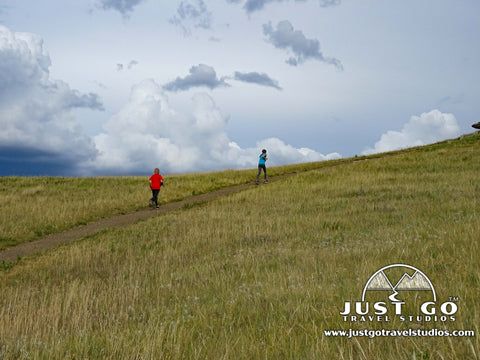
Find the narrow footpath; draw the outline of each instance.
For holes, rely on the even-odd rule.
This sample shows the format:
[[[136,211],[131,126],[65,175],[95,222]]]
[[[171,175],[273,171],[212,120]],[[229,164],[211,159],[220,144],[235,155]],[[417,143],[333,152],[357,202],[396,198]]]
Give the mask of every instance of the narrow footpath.
[[[180,209],[185,206],[206,202],[224,196],[256,186],[255,183],[248,183],[225,188],[211,192],[190,197],[181,201],[164,204],[158,209],[147,208],[124,214],[114,215],[110,217],[104,218],[61,232],[51,234],[39,239],[29,242],[20,244],[10,248],[0,251],[0,263],[5,262],[9,263],[13,262],[37,252],[41,252],[59,245],[79,239],[86,236],[92,235],[105,229],[112,229],[135,223],[135,222],[164,214]],[[272,182],[295,175],[295,173],[291,173],[270,178],[268,182]]]

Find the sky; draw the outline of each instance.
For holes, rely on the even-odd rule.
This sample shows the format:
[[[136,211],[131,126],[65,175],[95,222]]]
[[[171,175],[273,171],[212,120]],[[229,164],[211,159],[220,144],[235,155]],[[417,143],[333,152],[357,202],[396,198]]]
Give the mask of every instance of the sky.
[[[267,167],[376,153],[432,143],[473,132],[471,125],[478,122],[480,90],[480,23],[477,19],[480,9],[479,0],[365,1],[355,0],[46,0],[0,0],[0,175],[98,176],[151,174],[156,166],[165,174],[256,168],[262,148],[268,151]]]

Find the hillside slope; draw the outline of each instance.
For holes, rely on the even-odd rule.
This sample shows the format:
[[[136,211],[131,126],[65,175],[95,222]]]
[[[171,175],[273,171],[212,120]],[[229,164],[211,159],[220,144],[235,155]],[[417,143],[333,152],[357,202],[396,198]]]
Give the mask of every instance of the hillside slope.
[[[0,297],[0,359],[14,359],[27,355],[32,358],[67,359],[79,358],[102,359],[134,358],[147,359],[478,359],[480,352],[479,328],[480,320],[480,285],[478,237],[480,227],[478,219],[480,137],[472,136],[387,155],[354,159],[297,174],[267,185],[255,187],[194,206],[190,206],[118,229],[107,230],[26,260],[0,273],[2,291]],[[360,301],[364,286],[375,271],[391,264],[407,264],[419,269],[430,278],[436,292],[434,315],[417,314],[419,306],[431,295],[428,291],[401,292],[403,320],[394,311],[386,294],[380,292],[373,298],[366,321],[344,319],[340,314],[347,303]],[[437,336],[372,336],[383,330],[436,331]],[[354,338],[326,336],[325,330],[370,331]],[[388,306],[388,318],[378,319],[374,312],[373,301],[384,301]],[[475,331],[477,336],[440,337],[446,332]],[[451,312],[453,305],[440,307],[445,302],[455,302],[456,312],[442,319],[443,312]],[[403,274],[393,272],[392,278]]]

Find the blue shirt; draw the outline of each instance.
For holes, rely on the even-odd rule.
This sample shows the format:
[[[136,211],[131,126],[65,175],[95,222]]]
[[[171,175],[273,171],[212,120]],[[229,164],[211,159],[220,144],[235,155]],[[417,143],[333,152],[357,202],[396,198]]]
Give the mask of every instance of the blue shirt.
[[[262,153],[261,155],[260,153],[259,160],[259,165],[265,165],[267,154],[266,153]]]

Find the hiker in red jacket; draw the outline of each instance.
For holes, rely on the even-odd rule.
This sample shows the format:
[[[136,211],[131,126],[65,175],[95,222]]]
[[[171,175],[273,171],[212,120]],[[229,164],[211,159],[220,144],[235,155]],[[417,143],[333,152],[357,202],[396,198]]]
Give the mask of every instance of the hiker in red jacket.
[[[159,168],[155,168],[154,170],[154,174],[150,177],[149,181],[150,183],[150,187],[152,191],[152,197],[150,200],[150,206],[153,206],[155,203],[155,208],[157,209],[159,208],[158,201],[158,197],[160,190],[160,189],[163,184],[163,178],[160,174],[159,172]]]

